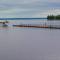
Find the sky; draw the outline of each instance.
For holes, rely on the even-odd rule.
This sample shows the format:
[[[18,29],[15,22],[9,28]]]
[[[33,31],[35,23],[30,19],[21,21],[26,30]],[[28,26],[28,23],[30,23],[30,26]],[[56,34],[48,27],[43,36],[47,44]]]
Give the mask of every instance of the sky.
[[[59,15],[60,13],[60,0],[0,0],[0,18],[34,18],[47,17],[49,15],[53,15],[51,14],[55,15]]]

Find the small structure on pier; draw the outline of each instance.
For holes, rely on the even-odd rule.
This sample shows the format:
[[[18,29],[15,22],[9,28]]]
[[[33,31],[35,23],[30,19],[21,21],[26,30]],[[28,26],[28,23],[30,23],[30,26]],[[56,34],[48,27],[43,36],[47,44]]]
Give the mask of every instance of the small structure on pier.
[[[1,24],[0,26],[3,26],[5,27],[9,25],[5,24],[9,22],[7,21],[0,21],[0,25]]]

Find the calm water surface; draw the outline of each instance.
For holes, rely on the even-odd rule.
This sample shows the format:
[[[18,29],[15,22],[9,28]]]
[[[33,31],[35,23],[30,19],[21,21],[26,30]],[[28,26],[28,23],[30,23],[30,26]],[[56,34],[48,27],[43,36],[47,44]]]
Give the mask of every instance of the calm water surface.
[[[23,28],[9,27],[3,28],[5,27],[0,27],[0,60],[60,60],[60,30],[59,29],[53,30],[55,29],[46,29],[36,28],[38,29],[34,28]],[[13,23],[12,20],[11,22]]]

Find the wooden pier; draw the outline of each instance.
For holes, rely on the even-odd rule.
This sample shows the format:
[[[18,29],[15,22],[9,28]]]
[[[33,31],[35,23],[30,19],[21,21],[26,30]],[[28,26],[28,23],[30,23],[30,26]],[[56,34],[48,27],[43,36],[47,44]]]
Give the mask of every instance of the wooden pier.
[[[47,25],[44,26],[40,25],[31,25],[27,24],[23,24],[21,25],[13,25],[13,27],[23,27],[34,28],[44,28],[55,29],[60,29],[60,27],[49,26]]]

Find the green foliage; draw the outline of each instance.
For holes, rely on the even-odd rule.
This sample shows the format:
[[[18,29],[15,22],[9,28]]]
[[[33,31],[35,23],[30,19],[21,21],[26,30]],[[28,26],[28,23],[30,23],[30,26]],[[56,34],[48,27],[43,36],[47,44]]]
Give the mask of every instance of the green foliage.
[[[49,20],[60,20],[60,15],[55,16],[53,15],[48,15],[47,18]]]

